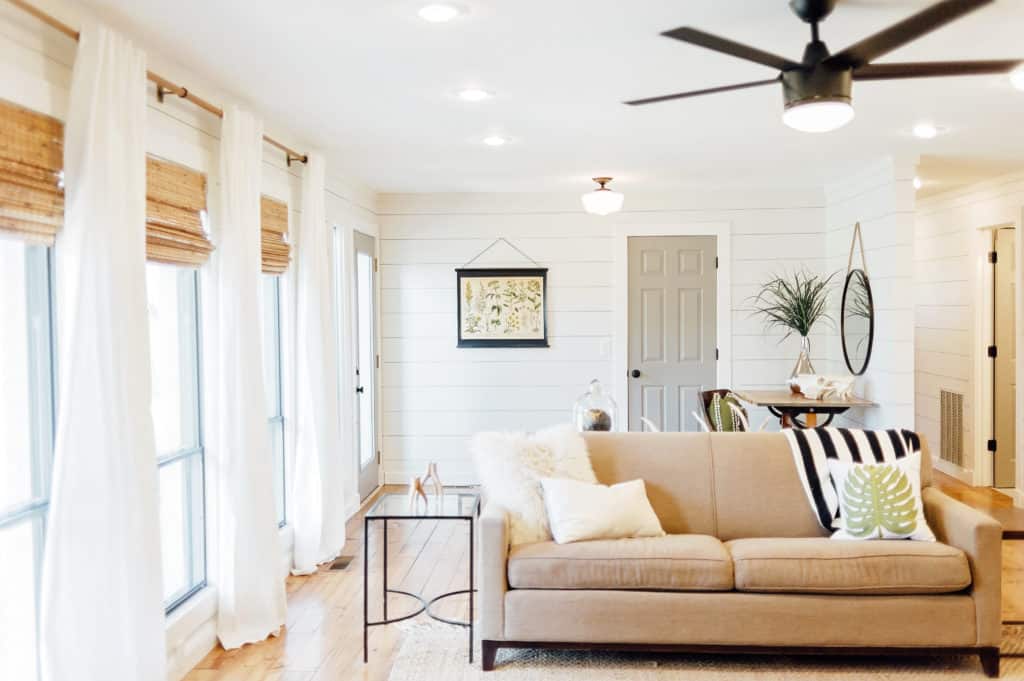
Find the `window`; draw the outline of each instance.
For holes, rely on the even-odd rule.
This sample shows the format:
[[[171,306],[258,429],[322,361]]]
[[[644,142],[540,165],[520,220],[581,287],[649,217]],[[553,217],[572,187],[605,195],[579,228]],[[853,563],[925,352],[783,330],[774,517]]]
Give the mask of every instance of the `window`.
[[[6,678],[31,679],[38,675],[37,647],[39,591],[47,511],[49,502],[55,419],[51,287],[51,253],[49,247],[12,240],[0,240],[0,349],[0,465],[0,654]]]
[[[165,608],[169,612],[206,585],[205,544],[204,451],[202,447],[199,391],[198,272],[193,269],[150,262],[147,266],[147,287],[150,342],[152,396],[151,405],[159,469],[160,514]]]
[[[266,392],[268,420],[272,444],[274,493],[278,523],[282,528],[286,523],[286,479],[284,441],[284,422],[282,402],[280,276],[264,274],[262,278],[262,312],[264,380]]]

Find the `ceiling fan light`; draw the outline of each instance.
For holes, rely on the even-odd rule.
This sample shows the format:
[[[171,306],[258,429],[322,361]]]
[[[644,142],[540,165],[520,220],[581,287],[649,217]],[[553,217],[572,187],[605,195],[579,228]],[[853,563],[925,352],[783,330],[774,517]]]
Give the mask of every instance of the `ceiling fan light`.
[[[1024,67],[1019,67],[1011,72],[1009,77],[1012,85],[1018,90],[1024,91]]]
[[[818,133],[834,131],[846,125],[853,120],[855,113],[851,103],[844,99],[816,99],[810,101],[798,102],[786,107],[783,113],[783,122],[789,127],[799,131]]]
[[[612,178],[593,178],[601,185],[598,189],[583,194],[580,199],[586,213],[603,216],[620,211],[624,202],[624,195],[618,192],[609,189],[604,186]]]

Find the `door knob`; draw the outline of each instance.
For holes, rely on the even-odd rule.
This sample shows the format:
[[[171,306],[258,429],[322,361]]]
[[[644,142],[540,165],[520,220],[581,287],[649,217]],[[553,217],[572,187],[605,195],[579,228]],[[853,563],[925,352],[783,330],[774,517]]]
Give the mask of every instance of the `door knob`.
[[[364,393],[364,388],[363,386],[359,386],[355,388],[355,392],[360,394]]]
[[[630,375],[634,378],[638,378],[642,375],[641,374],[640,370],[635,369],[630,372]]]

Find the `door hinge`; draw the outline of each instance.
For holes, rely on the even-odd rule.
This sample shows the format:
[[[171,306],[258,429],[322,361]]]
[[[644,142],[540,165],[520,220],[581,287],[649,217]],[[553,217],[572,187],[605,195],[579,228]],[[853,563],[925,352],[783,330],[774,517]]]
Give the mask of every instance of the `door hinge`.
[[[990,345],[987,349],[987,356],[990,358],[997,358],[997,345]]]
[[[997,448],[997,442],[994,438],[987,441],[987,451],[991,452],[995,452]]]
[[[379,466],[381,463],[381,451],[379,450],[377,450],[377,462]]]
[[[720,356],[720,352],[718,348],[716,348],[715,352],[715,356],[716,360],[719,360]]]
[[[995,251],[990,251],[988,254],[988,262],[992,264],[996,264],[998,259],[997,252]]]
[[[381,359],[379,354],[377,354],[375,358],[376,368],[380,370],[381,363]]]
[[[378,258],[374,257],[373,260],[373,269],[374,273],[378,272]]]
[[[717,255],[715,258],[715,268],[718,269],[719,267],[719,258]]]

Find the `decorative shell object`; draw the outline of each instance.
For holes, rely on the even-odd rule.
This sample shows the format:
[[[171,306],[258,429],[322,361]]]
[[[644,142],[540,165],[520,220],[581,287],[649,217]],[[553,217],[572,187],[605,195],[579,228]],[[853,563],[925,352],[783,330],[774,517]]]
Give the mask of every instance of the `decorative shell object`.
[[[840,399],[848,399],[853,396],[854,376],[829,376],[813,374],[801,374],[796,377],[796,382],[801,392],[807,399],[823,399],[827,398]]]
[[[577,431],[612,431],[617,423],[617,406],[613,398],[606,393],[601,383],[595,379],[590,384],[587,392],[576,401],[573,411],[573,420]]]

